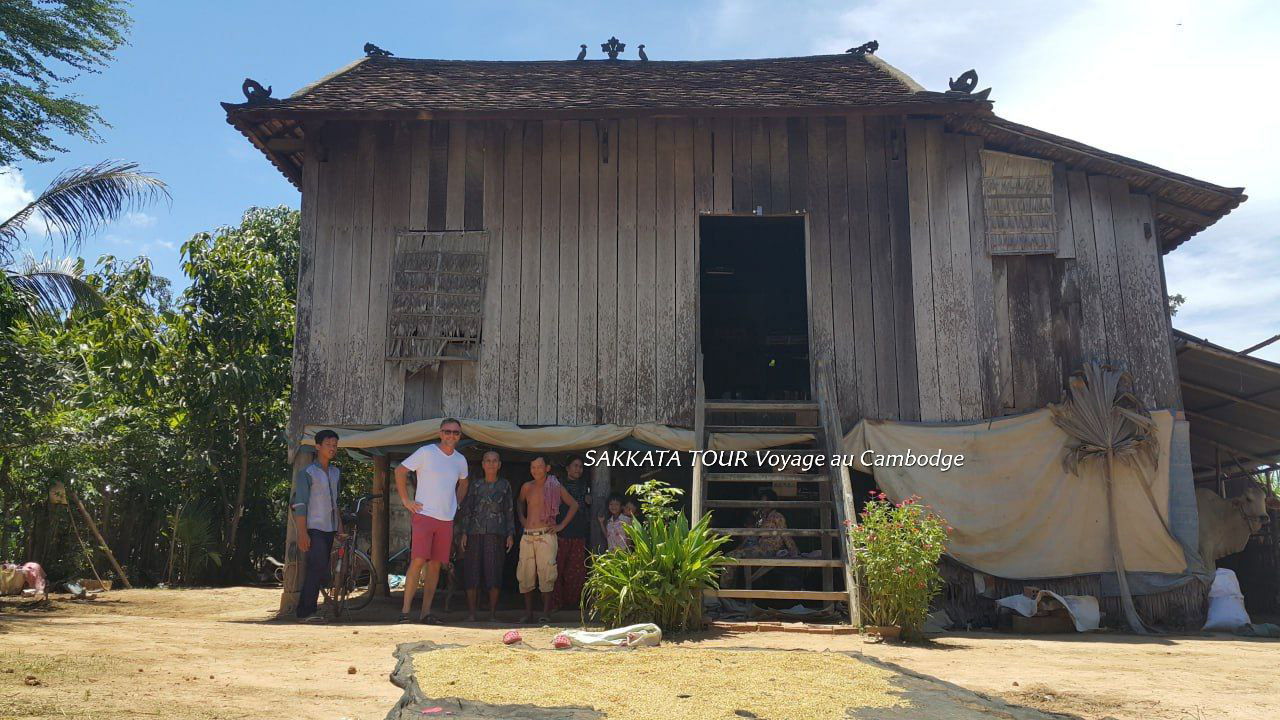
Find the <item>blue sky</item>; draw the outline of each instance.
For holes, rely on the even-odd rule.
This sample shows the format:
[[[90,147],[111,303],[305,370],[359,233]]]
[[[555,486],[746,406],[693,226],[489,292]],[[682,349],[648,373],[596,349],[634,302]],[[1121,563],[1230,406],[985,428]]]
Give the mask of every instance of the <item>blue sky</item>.
[[[838,52],[873,38],[880,42],[879,55],[931,89],[945,89],[946,80],[973,66],[1004,117],[1219,184],[1247,187],[1249,202],[1166,258],[1170,290],[1188,297],[1174,325],[1236,349],[1280,332],[1280,233],[1280,115],[1269,106],[1280,71],[1280,3],[1247,0],[1042,3],[1001,0],[961,5],[941,0],[845,2],[687,1],[652,0],[643,4],[544,2],[167,2],[144,0],[134,6],[131,43],[103,73],[81,77],[72,89],[99,108],[112,127],[102,129],[103,144],[67,141],[68,153],[45,165],[26,164],[0,177],[0,216],[63,169],[114,157],[134,160],[169,183],[174,202],[128,216],[82,248],[84,257],[148,255],[180,287],[179,246],[195,232],[234,223],[250,205],[298,204],[299,195],[268,162],[226,123],[218,101],[240,101],[240,81],[251,76],[283,96],[360,56],[369,40],[401,56],[455,59],[571,59],[582,42],[594,50],[612,34],[628,43],[627,58],[641,42],[653,60],[780,56]],[[1258,354],[1280,361],[1280,343]]]

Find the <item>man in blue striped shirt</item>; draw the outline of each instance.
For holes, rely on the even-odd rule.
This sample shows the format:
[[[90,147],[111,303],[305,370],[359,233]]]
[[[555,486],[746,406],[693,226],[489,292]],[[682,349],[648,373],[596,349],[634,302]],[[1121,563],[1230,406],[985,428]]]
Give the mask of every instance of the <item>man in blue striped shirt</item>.
[[[317,613],[318,597],[321,587],[328,581],[331,550],[335,537],[343,532],[338,502],[340,491],[340,470],[331,464],[338,451],[338,434],[325,428],[315,435],[316,456],[314,461],[298,473],[294,480],[291,499],[291,509],[297,529],[297,543],[299,550],[305,554],[305,575],[297,606],[297,619],[306,622],[323,622],[323,616]]]

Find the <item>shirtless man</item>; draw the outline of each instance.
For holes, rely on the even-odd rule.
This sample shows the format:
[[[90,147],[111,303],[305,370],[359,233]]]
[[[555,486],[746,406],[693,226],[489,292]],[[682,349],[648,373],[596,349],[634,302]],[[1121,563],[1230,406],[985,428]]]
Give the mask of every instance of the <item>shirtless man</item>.
[[[521,539],[517,576],[520,592],[524,595],[526,611],[519,622],[528,623],[532,619],[535,589],[542,591],[543,615],[539,617],[539,622],[549,622],[557,574],[556,559],[558,542],[556,536],[571,520],[579,508],[577,501],[553,476],[548,476],[549,465],[545,456],[536,456],[530,464],[531,481],[521,487],[517,502],[517,513],[524,531]],[[557,524],[556,520],[561,502],[569,508],[563,520]]]

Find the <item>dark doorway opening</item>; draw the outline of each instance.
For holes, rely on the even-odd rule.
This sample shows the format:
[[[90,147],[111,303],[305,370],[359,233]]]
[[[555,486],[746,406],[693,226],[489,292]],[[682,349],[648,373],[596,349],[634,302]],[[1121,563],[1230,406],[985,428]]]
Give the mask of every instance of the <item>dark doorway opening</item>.
[[[810,376],[805,258],[805,219],[799,216],[773,217],[703,216],[700,220],[700,327],[706,395],[707,399],[810,400]]]

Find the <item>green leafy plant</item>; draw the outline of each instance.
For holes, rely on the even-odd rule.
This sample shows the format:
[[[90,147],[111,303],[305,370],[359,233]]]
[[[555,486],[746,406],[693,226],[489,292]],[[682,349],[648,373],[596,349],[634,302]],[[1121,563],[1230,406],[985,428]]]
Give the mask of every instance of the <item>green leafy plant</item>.
[[[710,529],[710,515],[705,515],[691,527],[686,516],[674,506],[682,491],[655,479],[632,487],[629,492],[640,497],[645,520],[625,526],[632,548],[617,548],[595,556],[583,592],[583,613],[612,627],[645,622],[655,623],[668,633],[701,628],[702,619],[702,590],[718,587],[719,566],[726,558],[719,550],[730,539]]]
[[[873,492],[873,497],[860,516],[860,523],[849,530],[857,562],[864,585],[863,620],[867,625],[898,626],[907,634],[915,634],[923,627],[932,600],[941,589],[943,583],[937,564],[945,549],[950,526],[915,496],[896,504],[889,501],[885,494]]]
[[[177,513],[170,515],[168,533],[172,543],[171,547],[174,554],[171,559],[178,577],[173,579],[189,584],[201,574],[210,561],[216,566],[221,566],[222,555],[215,550],[218,540],[211,511],[205,503],[199,502],[179,509]]]

